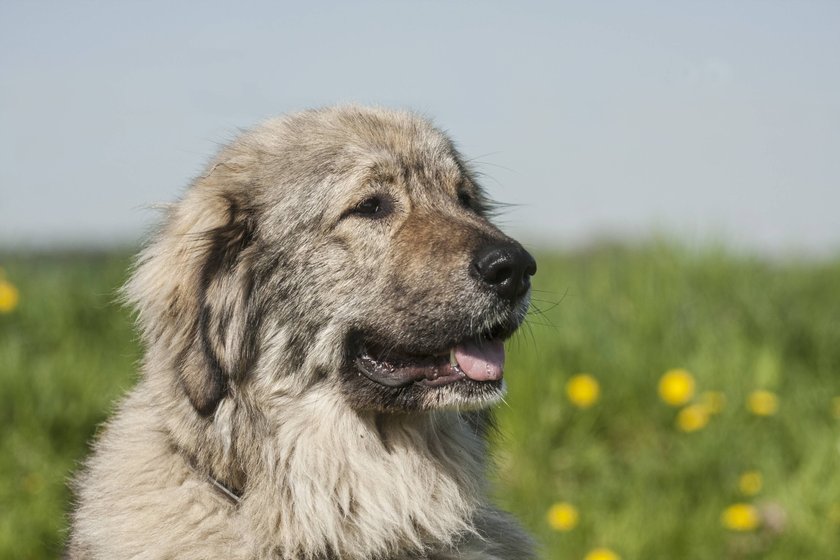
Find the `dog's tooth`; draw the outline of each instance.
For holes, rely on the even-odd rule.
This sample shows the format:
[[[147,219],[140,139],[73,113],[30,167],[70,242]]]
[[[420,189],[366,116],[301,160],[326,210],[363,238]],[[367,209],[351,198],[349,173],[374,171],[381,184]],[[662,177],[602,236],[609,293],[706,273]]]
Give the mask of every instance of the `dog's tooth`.
[[[454,367],[458,367],[458,363],[455,356],[455,347],[452,347],[450,351],[449,357],[450,365]]]

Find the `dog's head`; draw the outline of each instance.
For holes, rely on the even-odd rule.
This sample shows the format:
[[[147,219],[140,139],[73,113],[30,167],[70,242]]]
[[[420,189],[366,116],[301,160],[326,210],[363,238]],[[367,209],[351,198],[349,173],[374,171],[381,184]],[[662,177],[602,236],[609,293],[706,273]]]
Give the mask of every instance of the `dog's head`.
[[[139,319],[150,351],[165,352],[190,402],[202,415],[211,413],[234,385],[246,383],[255,366],[278,377],[298,376],[297,385],[333,383],[356,409],[407,411],[446,407],[475,407],[493,403],[503,395],[504,342],[522,322],[529,304],[530,278],[537,270],[533,258],[518,243],[501,233],[488,219],[490,203],[448,138],[426,121],[409,113],[351,107],[306,112],[269,122],[245,134],[223,150],[171,211],[161,233],[143,254],[126,291],[139,309]]]

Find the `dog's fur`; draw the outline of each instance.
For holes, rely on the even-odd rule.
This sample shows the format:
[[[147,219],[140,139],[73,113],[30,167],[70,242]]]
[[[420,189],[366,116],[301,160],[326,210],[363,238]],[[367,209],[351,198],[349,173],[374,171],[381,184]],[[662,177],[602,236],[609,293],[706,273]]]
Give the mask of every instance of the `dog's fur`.
[[[409,113],[355,106],[304,112],[265,123],[225,147],[179,201],[168,209],[163,227],[140,256],[124,294],[135,307],[146,352],[140,381],[102,432],[76,485],[77,499],[67,556],[72,559],[161,558],[196,559],[532,559],[532,543],[515,522],[489,504],[484,479],[489,414],[482,409],[502,398],[502,384],[458,383],[441,387],[387,387],[362,376],[352,365],[354,347],[367,339],[413,351],[440,349],[460,338],[480,335],[496,325],[508,337],[524,318],[528,297],[507,305],[478,285],[466,271],[478,245],[496,240],[512,243],[487,220],[489,202],[447,137],[423,119]],[[381,195],[384,218],[353,212],[370,193]]]

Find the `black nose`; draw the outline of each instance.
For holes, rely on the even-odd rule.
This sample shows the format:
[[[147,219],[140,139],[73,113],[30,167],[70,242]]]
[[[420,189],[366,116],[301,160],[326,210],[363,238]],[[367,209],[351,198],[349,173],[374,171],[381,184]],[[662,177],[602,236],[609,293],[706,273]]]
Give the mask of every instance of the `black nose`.
[[[503,298],[512,301],[524,295],[530,287],[530,277],[534,275],[537,269],[535,260],[528,252],[517,243],[495,244],[483,247],[476,252],[472,265],[473,275]]]

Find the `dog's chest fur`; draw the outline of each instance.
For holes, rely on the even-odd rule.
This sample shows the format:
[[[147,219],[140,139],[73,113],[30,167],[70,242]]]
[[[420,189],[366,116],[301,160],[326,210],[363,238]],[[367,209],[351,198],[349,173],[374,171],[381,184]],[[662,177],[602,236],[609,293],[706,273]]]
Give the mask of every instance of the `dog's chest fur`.
[[[176,441],[167,427],[151,418],[161,391],[142,383],[123,405],[102,436],[80,485],[82,506],[77,513],[71,558],[147,557],[152,558],[207,558],[216,557],[239,558],[313,559],[529,558],[527,538],[507,517],[488,506],[483,486],[484,437],[460,415],[451,411],[423,417],[422,421],[393,417],[361,417],[327,394],[312,393],[305,399],[276,403],[287,410],[278,426],[264,426],[263,441],[253,441],[254,456],[227,459],[247,464],[248,474],[240,503],[234,503],[208,481],[207,474],[191,465],[184,452],[196,442]]]

